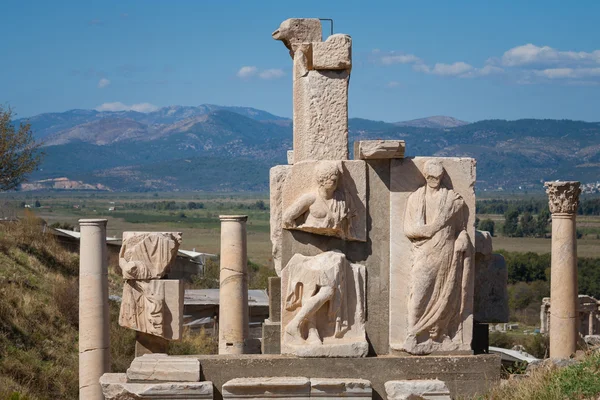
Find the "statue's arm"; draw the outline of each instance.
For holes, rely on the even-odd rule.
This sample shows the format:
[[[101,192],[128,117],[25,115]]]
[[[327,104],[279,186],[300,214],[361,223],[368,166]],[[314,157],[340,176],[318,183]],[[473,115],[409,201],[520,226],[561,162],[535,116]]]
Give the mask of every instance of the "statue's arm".
[[[432,226],[427,224],[423,225],[418,225],[417,220],[416,214],[418,206],[414,197],[411,195],[408,200],[405,212],[404,225],[404,232],[408,239],[413,240],[427,239],[433,236],[434,232]]]
[[[295,220],[305,213],[314,202],[316,197],[312,194],[304,194],[299,198],[289,207],[285,211],[283,215],[283,226],[286,228],[292,228],[296,227]]]

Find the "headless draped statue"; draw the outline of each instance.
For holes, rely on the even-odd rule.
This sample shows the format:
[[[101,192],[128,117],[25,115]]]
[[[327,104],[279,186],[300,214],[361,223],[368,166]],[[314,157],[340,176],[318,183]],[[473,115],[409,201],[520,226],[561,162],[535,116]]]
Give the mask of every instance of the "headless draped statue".
[[[404,232],[412,244],[412,261],[410,294],[408,302],[408,335],[403,346],[405,350],[414,354],[423,354],[438,350],[464,350],[465,344],[453,341],[460,331],[465,300],[465,288],[463,282],[463,275],[469,256],[470,240],[466,229],[465,206],[461,195],[443,186],[442,181],[445,171],[440,161],[431,159],[425,163],[424,172],[427,183],[409,196],[404,219]]]

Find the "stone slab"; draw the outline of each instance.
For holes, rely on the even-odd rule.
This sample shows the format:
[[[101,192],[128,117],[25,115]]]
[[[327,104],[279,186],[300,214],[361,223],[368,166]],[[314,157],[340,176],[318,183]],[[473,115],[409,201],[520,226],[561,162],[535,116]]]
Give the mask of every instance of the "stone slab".
[[[304,377],[260,377],[256,378],[235,378],[224,383],[222,387],[222,399],[235,399],[239,398],[250,399],[279,399],[283,398],[292,400],[309,398],[311,393],[311,388],[309,379]]]
[[[271,377],[295,377],[353,379],[366,379],[372,383],[373,399],[377,400],[386,399],[385,382],[395,380],[438,379],[446,382],[453,397],[469,397],[485,391],[492,386],[499,384],[501,363],[498,355],[458,356],[428,356],[398,357],[390,356],[347,359],[337,358],[302,358],[280,355],[260,355],[220,356],[198,355],[193,357],[199,359],[202,367],[201,380],[211,380],[215,386],[214,400],[219,400],[223,398],[220,391],[223,384],[232,379],[242,377],[250,378]]]
[[[270,319],[266,319],[262,326],[262,333],[261,354],[281,354],[281,322],[271,322]]]
[[[133,383],[127,382],[126,374],[110,373],[106,373],[100,378],[100,382],[104,396],[106,400],[141,400],[146,399],[159,400],[182,399],[190,400],[197,399],[213,399],[213,383],[209,381],[197,382],[157,382]]]
[[[366,160],[367,172],[369,213],[367,215],[367,229],[368,233],[366,242],[347,241],[334,237],[320,236],[317,241],[314,234],[293,230],[284,230],[282,237],[282,261],[285,266],[294,254],[315,255],[331,250],[341,250],[352,263],[359,263],[365,265],[367,272],[366,334],[369,345],[369,355],[383,355],[389,353],[389,271],[390,263],[389,259],[390,199],[389,185],[390,175],[390,160]]]
[[[474,321],[481,323],[501,323],[508,322],[509,314],[507,285],[508,283],[508,273],[506,263],[504,257],[500,254],[492,254],[492,238],[489,232],[476,231],[475,246],[476,250],[475,259],[474,310]]]
[[[124,327],[161,337],[167,340],[177,340],[181,339],[183,328],[184,283],[180,280],[174,280],[162,279],[160,280],[126,280],[124,283],[123,298],[119,320],[119,324]],[[137,289],[137,286],[146,283],[158,287],[158,285],[163,286],[156,290],[157,293],[163,293],[163,302],[162,319],[159,330],[153,328],[152,332],[147,332],[148,327],[152,328],[150,321],[150,311],[146,309],[139,310],[146,305],[147,301],[143,298],[145,295]],[[140,296],[137,304],[135,301],[135,296]],[[139,318],[145,319],[140,323]]]
[[[274,323],[277,322],[281,322],[281,277],[269,277],[268,280],[269,311],[269,320]]]
[[[372,389],[370,381],[363,379],[346,379],[324,378],[310,378],[311,389],[310,398],[316,400],[325,400],[333,398],[350,398],[358,400],[372,400]]]
[[[161,381],[184,382],[198,382],[200,379],[200,364],[198,360],[193,358],[187,357],[167,356],[167,354],[147,354],[140,357],[136,357],[132,362],[126,373],[127,377],[129,381]]]
[[[404,157],[406,146],[404,140],[368,140],[364,141],[360,141],[354,142],[354,158],[363,160],[370,159],[400,159]]]
[[[386,382],[385,386],[388,400],[411,400],[415,399],[424,400],[451,400],[450,392],[445,382],[436,379],[434,380],[412,380],[392,381]]]
[[[299,230],[323,236],[334,236],[356,241],[366,241],[367,201],[366,203],[367,191],[366,162],[358,160],[336,162],[339,171],[337,187],[335,191],[335,198],[344,202],[349,211],[346,221],[349,227],[345,231],[343,235],[338,232],[327,231],[328,228],[314,226],[308,218],[311,209],[309,208],[300,216],[293,218],[295,226],[288,226],[287,229]],[[283,226],[286,227],[286,216],[293,215],[290,211],[296,208],[300,201],[308,196],[315,198],[311,205],[315,204],[319,198],[319,186],[318,179],[319,167],[323,165],[317,161],[296,162],[291,168],[291,172],[285,179],[283,186]]]
[[[475,234],[474,224],[475,220],[475,160],[470,158],[416,157],[391,160],[390,231],[390,322],[389,330],[390,346],[393,350],[405,350],[406,340],[408,336],[408,305],[411,286],[411,278],[413,245],[404,232],[405,213],[409,196],[427,184],[423,173],[425,164],[428,160],[439,160],[446,172],[441,182],[442,187],[451,189],[463,198],[467,214],[465,224],[470,243],[468,250],[470,262],[465,264],[465,271],[461,270],[461,279],[457,286],[465,289],[459,294],[464,297],[463,312],[461,317],[457,316],[460,325],[452,333],[451,341],[424,343],[425,353],[435,353],[441,351],[446,355],[448,351],[460,354],[470,350],[473,326],[473,291],[474,277],[472,256],[474,252],[473,245]],[[462,279],[463,271],[467,278]]]
[[[272,245],[272,254],[275,271],[280,277],[282,267],[281,256],[281,240],[283,229],[282,217],[283,209],[283,190],[284,184],[291,171],[291,165],[280,165],[270,168],[270,237]]]

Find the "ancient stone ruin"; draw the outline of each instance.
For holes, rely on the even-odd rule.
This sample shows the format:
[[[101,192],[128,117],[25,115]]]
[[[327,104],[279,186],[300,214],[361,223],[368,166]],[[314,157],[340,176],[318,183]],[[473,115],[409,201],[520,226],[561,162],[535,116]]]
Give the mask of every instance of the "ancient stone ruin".
[[[288,19],[273,34],[274,39],[282,41],[293,59],[293,149],[288,155],[288,164],[271,168],[271,234],[274,264],[278,277],[269,281],[270,315],[263,325],[262,355],[248,354],[248,288],[245,216],[221,216],[221,258],[219,355],[174,357],[164,355],[166,340],[177,340],[181,333],[181,283],[164,279],[182,238],[180,233],[124,233],[120,261],[125,281],[120,324],[137,331],[139,352],[126,373],[94,375],[96,392],[81,398],[132,399],[264,399],[268,398],[445,399],[474,395],[500,382],[500,358],[487,353],[487,324],[508,322],[507,272],[503,257],[493,253],[491,235],[474,230],[476,162],[473,158],[405,157],[405,142],[397,139],[354,142],[354,159],[349,159],[348,126],[348,92],[352,58],[352,41],[349,35],[335,34],[324,40],[319,19]],[[572,210],[563,219],[571,230]]]

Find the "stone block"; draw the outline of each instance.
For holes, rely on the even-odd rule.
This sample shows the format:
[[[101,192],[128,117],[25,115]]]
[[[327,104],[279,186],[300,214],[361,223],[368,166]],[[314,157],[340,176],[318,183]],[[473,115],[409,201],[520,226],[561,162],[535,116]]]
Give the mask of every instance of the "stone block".
[[[283,186],[283,205],[282,222],[285,229],[304,231],[319,235],[332,236],[353,241],[366,241],[367,211],[367,181],[366,176],[367,170],[365,161],[356,160],[354,161],[313,161],[297,162],[291,167],[291,171]]]
[[[316,400],[325,400],[333,398],[350,398],[358,400],[372,400],[372,389],[370,381],[363,379],[346,379],[324,378],[310,378],[311,389],[310,398]]]
[[[209,381],[197,382],[146,382],[142,383],[128,382],[125,374],[107,373],[100,378],[100,383],[104,396],[106,400],[142,400],[146,399],[159,400],[182,399],[190,400],[201,399],[213,400],[213,383]]]
[[[412,157],[399,160],[391,159],[390,230],[390,348],[415,354],[467,354],[471,352],[473,317],[475,213],[475,160],[470,158]]]
[[[164,280],[125,280],[119,320],[121,326],[164,338],[168,340],[180,340],[183,328],[183,314],[184,292],[183,280]]]
[[[354,142],[354,159],[400,159],[404,157],[406,146],[404,140],[368,140],[362,141]]]
[[[262,329],[262,337],[261,350],[262,354],[281,354],[281,322],[272,322],[268,319],[266,319],[263,324]]]
[[[492,238],[489,232],[476,231],[475,248],[476,248],[475,261],[474,312],[474,320],[479,323],[491,323],[508,322],[509,313],[507,288],[508,280],[508,273],[505,261],[502,255],[492,253]]]
[[[294,151],[292,150],[288,150],[287,153],[287,161],[288,165],[293,165],[294,163]]]
[[[408,380],[390,381],[385,383],[385,386],[388,400],[451,400],[450,391],[444,382],[436,379],[434,380]]]
[[[175,260],[180,245],[182,240],[182,233],[178,232],[123,232],[123,241],[119,256],[119,265],[122,271],[124,279],[137,279],[142,280],[155,279],[159,279],[169,272],[171,266]]]
[[[279,165],[271,168],[270,173],[270,237],[272,245],[272,253],[275,271],[280,277],[282,267],[281,256],[282,236],[283,224],[282,220],[283,206],[283,190],[284,184],[290,173],[292,167],[289,165]]]
[[[352,41],[350,36],[345,34],[336,34],[329,36],[325,42],[312,42],[312,67],[316,70],[346,70],[351,68],[352,64],[352,58],[351,53]]]
[[[268,280],[269,311],[269,320],[273,323],[277,322],[281,322],[281,277],[269,277]]]
[[[169,341],[159,336],[149,334],[142,332],[136,331],[135,357],[140,357],[146,354],[163,354],[168,353]]]
[[[199,360],[192,357],[185,357],[169,356],[165,354],[147,354],[140,357],[135,357],[127,371],[127,379],[130,381],[161,381],[184,382],[196,382],[200,381],[200,365]]]
[[[309,378],[299,377],[261,377],[259,378],[235,378],[223,384],[222,391],[222,395],[223,399],[234,399],[238,398],[251,399],[277,399],[282,398],[295,400],[309,398],[311,389]]]

